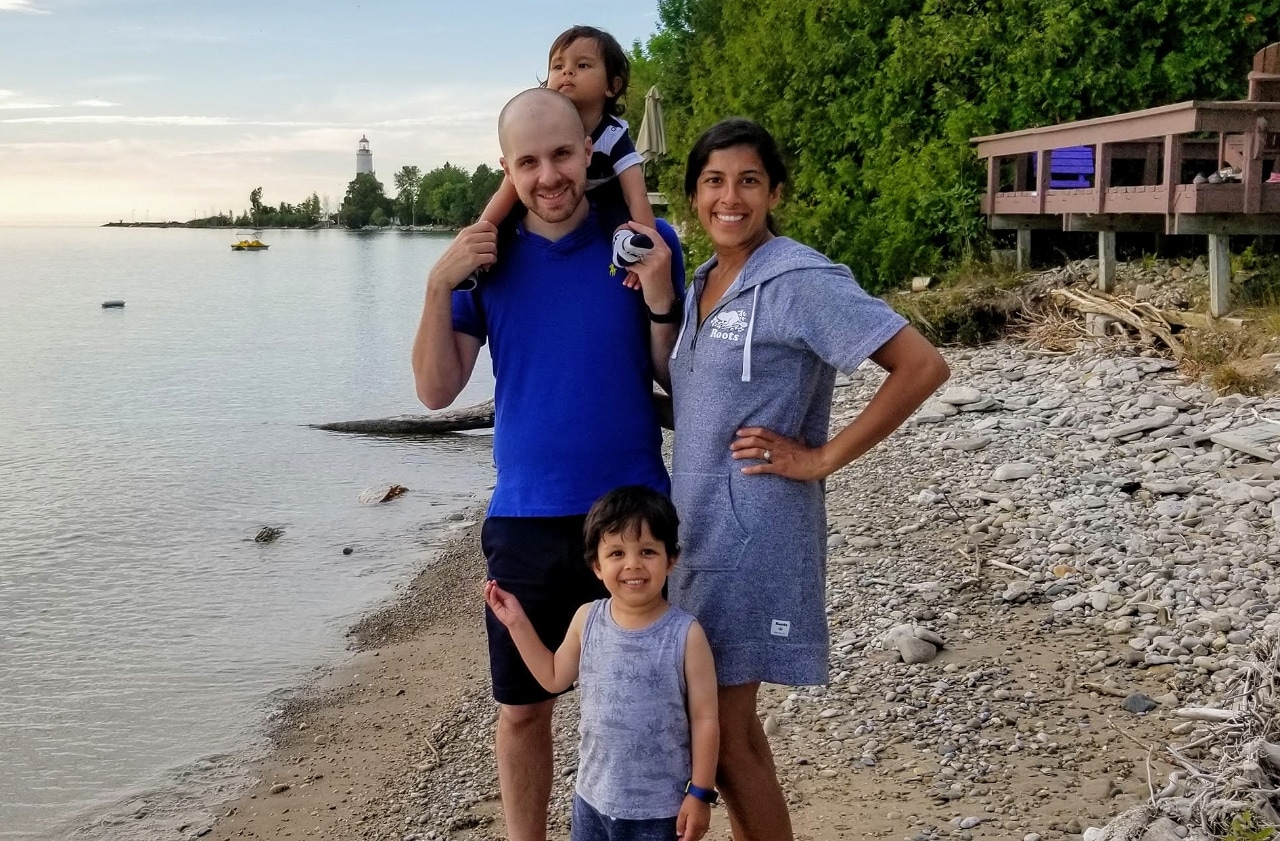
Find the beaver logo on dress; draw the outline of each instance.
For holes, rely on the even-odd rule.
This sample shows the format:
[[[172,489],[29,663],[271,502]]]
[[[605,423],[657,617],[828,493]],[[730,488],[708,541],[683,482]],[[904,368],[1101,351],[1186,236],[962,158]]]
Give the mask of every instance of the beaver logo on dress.
[[[716,313],[710,320],[711,336],[713,338],[736,342],[741,341],[743,333],[747,327],[749,322],[746,310],[730,310]]]

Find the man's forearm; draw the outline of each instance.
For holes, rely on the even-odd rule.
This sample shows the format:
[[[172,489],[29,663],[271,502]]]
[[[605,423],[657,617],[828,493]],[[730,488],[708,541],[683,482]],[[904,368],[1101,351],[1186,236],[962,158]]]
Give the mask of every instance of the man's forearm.
[[[442,409],[451,404],[465,385],[467,376],[453,331],[450,290],[429,281],[422,313],[412,352],[412,361],[417,395],[424,405],[432,409]]]
[[[668,324],[650,323],[650,344],[654,378],[663,389],[670,393],[671,388],[670,377],[670,355],[674,347],[678,334],[679,324]]]

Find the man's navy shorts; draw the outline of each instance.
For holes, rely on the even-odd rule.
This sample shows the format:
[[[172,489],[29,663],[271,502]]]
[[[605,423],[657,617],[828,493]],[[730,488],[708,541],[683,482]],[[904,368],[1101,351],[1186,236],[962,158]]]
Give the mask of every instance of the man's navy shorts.
[[[607,596],[607,592],[585,559],[583,537],[584,515],[561,517],[488,517],[482,526],[481,543],[487,562],[488,577],[516,596],[544,644],[553,651],[559,647],[578,608],[583,604]],[[493,696],[500,704],[523,705],[537,703],[555,697],[543,689],[526,667],[507,629],[486,606],[486,621]]]

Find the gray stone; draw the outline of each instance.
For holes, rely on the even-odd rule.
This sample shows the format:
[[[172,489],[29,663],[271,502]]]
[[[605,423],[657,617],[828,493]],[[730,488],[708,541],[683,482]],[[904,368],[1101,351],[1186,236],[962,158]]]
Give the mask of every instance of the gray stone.
[[[1005,481],[1022,480],[1035,476],[1038,472],[1038,468],[1034,465],[1026,463],[1008,463],[998,466],[992,474],[992,478],[997,481]]]
[[[930,643],[915,637],[906,637],[899,640],[896,647],[902,657],[904,663],[908,664],[927,663],[934,659],[938,653],[936,647]]]
[[[1169,425],[1176,415],[1172,413],[1160,413],[1154,415],[1098,430],[1093,433],[1094,440],[1103,441],[1124,437]]]
[[[936,400],[942,403],[957,406],[976,403],[984,399],[984,395],[976,388],[964,386],[954,386],[945,390]]]
[[[1157,708],[1158,703],[1144,694],[1135,692],[1124,698],[1121,705],[1125,710],[1137,714],[1144,714]]]
[[[961,438],[942,442],[940,445],[942,449],[951,449],[968,452],[982,449],[991,444],[992,440],[989,436],[974,436],[976,437]]]

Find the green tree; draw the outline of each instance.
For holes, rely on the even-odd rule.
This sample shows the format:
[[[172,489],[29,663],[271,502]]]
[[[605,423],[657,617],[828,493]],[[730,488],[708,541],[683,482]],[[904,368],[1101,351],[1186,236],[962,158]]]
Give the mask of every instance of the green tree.
[[[471,175],[470,184],[470,212],[469,219],[477,219],[492,196],[499,188],[505,175],[501,169],[496,170],[484,164],[480,164]]]
[[[386,197],[383,186],[373,173],[359,173],[348,185],[341,212],[345,226],[350,229],[359,229],[368,224],[373,224],[372,219],[375,210],[381,210],[384,219],[390,214],[392,209],[390,200]]]
[[[319,223],[321,218],[321,201],[318,195],[314,193],[302,202],[299,208],[299,211],[302,217],[301,224],[307,227],[311,227]]]
[[[780,215],[785,231],[849,265],[870,290],[884,289],[911,274],[933,272],[984,245],[987,230],[977,207],[985,176],[969,142],[969,137],[1106,115],[1193,99],[1240,99],[1253,54],[1275,33],[1258,22],[1278,19],[1280,0],[1020,0],[759,0],[751,5],[714,0],[658,0],[659,29],[634,55],[634,84],[657,84],[662,90],[671,159],[658,168],[660,185],[680,211],[684,159],[696,136],[720,118],[738,114],[756,119],[774,134],[790,164],[792,177]],[[707,253],[694,237],[695,260]]]
[[[394,178],[397,195],[395,211],[403,224],[406,217],[410,220],[410,224],[416,225],[417,205],[417,199],[422,181],[422,175],[418,166],[404,166],[395,174]]]
[[[471,220],[466,218],[461,222],[453,221],[461,216],[469,198],[471,178],[467,173],[455,165],[446,162],[444,165],[426,174],[422,179],[420,190],[422,217],[437,224],[446,225],[466,224]]]
[[[252,213],[251,217],[255,225],[260,224],[259,219],[262,209],[262,203],[261,199],[263,190],[260,186],[251,191],[250,198]]]

